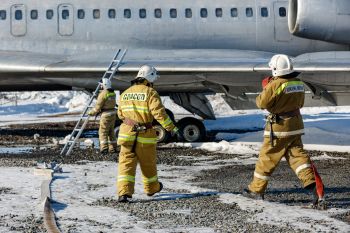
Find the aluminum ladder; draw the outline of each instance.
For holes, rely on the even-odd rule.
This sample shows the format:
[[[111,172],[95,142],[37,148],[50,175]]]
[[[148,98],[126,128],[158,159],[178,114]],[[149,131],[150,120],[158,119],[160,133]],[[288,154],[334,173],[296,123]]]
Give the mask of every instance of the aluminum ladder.
[[[88,102],[80,118],[76,124],[76,125],[65,144],[60,154],[60,155],[64,155],[68,156],[71,152],[86,126],[89,120],[90,116],[87,114],[91,108],[93,108],[92,104],[93,100],[97,97],[101,87],[102,83],[100,82],[99,82],[96,89],[91,97]],[[116,73],[117,73],[118,69],[122,63],[127,51],[126,49],[122,51],[123,50],[119,49],[113,58],[107,70],[104,74],[102,78],[106,78],[110,80],[111,80]]]

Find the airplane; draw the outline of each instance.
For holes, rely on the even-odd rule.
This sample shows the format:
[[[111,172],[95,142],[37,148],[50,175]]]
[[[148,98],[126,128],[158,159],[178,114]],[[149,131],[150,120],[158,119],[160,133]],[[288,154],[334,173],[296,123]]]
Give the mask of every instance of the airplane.
[[[161,78],[154,85],[161,95],[166,95],[190,112],[207,119],[216,119],[213,110],[205,95],[213,93],[224,93],[224,98],[233,109],[255,108],[254,100],[257,93],[261,91],[260,82],[265,76],[271,74],[267,63],[274,54],[283,53],[293,57],[295,71],[301,72],[300,77],[309,89],[307,101],[307,105],[347,105],[350,101],[349,89],[350,85],[350,0],[221,0],[217,1],[205,0],[133,0],[1,0],[0,8],[0,91],[69,90],[93,90],[117,49],[127,48],[128,52],[112,84],[115,89],[122,91],[128,88],[138,69],[144,64],[154,65],[160,73]]]

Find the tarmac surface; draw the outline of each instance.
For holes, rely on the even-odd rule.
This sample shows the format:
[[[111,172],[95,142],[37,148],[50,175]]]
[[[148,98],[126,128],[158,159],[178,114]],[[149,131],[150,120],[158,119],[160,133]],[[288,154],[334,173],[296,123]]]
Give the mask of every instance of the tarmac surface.
[[[206,195],[191,196],[175,200],[169,200],[137,202],[130,204],[118,204],[114,198],[103,198],[93,203],[93,205],[111,207],[129,213],[133,216],[149,222],[147,228],[151,230],[169,227],[183,227],[183,229],[194,227],[209,227],[218,232],[310,232],[306,231],[296,230],[291,226],[278,226],[262,224],[257,222],[253,223],[249,221],[250,215],[248,211],[240,209],[239,206],[220,202],[217,195],[210,193]],[[54,143],[58,140],[52,137],[55,133],[55,129],[63,130],[70,132],[72,125],[66,127],[49,125],[42,125],[42,135],[34,140],[33,135],[38,132],[38,125],[33,125],[26,128],[10,128],[2,131],[0,138],[0,148],[18,148],[19,145],[24,147],[30,145],[29,151],[9,153],[4,150],[0,151],[0,167],[34,167],[38,161],[55,162],[67,164],[75,164],[82,160],[101,161],[118,161],[118,153],[102,157],[96,149],[85,149],[75,150],[70,157],[59,156],[61,146]],[[331,207],[347,210],[342,214],[334,217],[350,225],[350,153],[327,152],[327,156],[334,159],[316,160],[315,164],[325,184],[326,199]],[[191,181],[197,186],[214,190],[218,192],[238,194],[247,186],[253,175],[254,165],[227,165],[218,169],[202,171]],[[297,178],[286,162],[282,161],[271,178],[265,197],[267,201],[296,206],[304,206],[311,202],[311,196],[303,190]],[[224,164],[226,160],[231,160],[239,156],[232,154],[217,154],[196,149],[178,148],[158,148],[158,163],[173,166],[195,166],[195,161],[185,157],[197,157],[210,156],[209,160]],[[42,219],[31,215],[20,226],[11,230],[21,232],[45,232]],[[7,218],[17,218],[9,213],[0,213],[0,226],[5,226]],[[309,151],[311,158],[324,155],[323,151]],[[0,187],[0,194],[10,193],[12,191],[4,187]],[[175,211],[179,208],[184,209],[190,209],[192,214]],[[174,209],[174,211],[164,212],[163,209]],[[166,191],[171,191],[171,187],[165,187]],[[188,232],[184,230],[175,232]],[[338,232],[335,227],[334,232]]]

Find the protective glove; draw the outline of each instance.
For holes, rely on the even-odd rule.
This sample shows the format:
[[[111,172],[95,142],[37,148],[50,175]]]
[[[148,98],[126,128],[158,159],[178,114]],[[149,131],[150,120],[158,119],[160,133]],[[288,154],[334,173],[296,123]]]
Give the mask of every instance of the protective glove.
[[[95,115],[93,111],[89,111],[87,114],[90,116],[94,116]]]
[[[183,132],[179,129],[173,133],[175,134],[175,135],[178,142],[184,142],[185,140],[184,135],[183,137]]]
[[[269,76],[265,78],[262,80],[262,88],[264,89],[269,82],[270,82],[273,77],[271,76]]]

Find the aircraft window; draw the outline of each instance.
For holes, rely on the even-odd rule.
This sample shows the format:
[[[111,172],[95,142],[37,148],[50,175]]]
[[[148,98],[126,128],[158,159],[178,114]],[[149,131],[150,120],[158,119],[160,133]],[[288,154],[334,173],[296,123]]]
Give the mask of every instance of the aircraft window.
[[[222,8],[216,8],[215,12],[216,16],[216,17],[220,17],[220,19],[223,15],[223,13]]]
[[[15,13],[15,19],[18,20],[22,20],[23,17],[22,10],[16,10]]]
[[[231,17],[238,17],[238,9],[236,8],[231,8]]]
[[[77,14],[79,19],[84,19],[85,17],[85,11],[82,9],[78,9],[78,10]]]
[[[253,17],[253,9],[251,8],[246,8],[246,16],[249,17]]]
[[[284,7],[280,7],[279,10],[279,16],[282,17],[286,17],[287,13],[286,12],[286,8]]]
[[[69,19],[69,10],[63,10],[62,13],[62,19],[66,20]]]
[[[185,17],[188,18],[192,18],[192,10],[190,8],[186,8],[185,11]]]
[[[95,19],[99,19],[100,17],[100,10],[98,9],[94,9],[93,12],[93,18]]]
[[[173,18],[177,18],[177,9],[173,8],[171,9],[170,10],[170,17]]]
[[[156,19],[157,18],[161,18],[162,16],[162,12],[160,8],[156,8],[158,9],[155,9],[154,14]]]
[[[1,20],[5,20],[6,18],[6,10],[0,10],[0,18]]]
[[[53,10],[47,10],[46,13],[46,18],[50,20],[53,18],[54,14]]]
[[[201,17],[203,18],[207,18],[208,13],[206,8],[201,8],[200,13]]]
[[[31,19],[35,20],[38,19],[38,11],[36,10],[31,10]]]
[[[124,18],[131,18],[131,10],[129,9],[124,9]]]
[[[139,12],[139,17],[143,19],[146,18],[146,9],[142,8],[144,9],[140,9]]]
[[[266,7],[262,7],[261,10],[261,16],[264,17],[268,17],[268,9]]]
[[[111,18],[116,18],[116,13],[115,9],[109,9],[108,13],[108,17]]]

